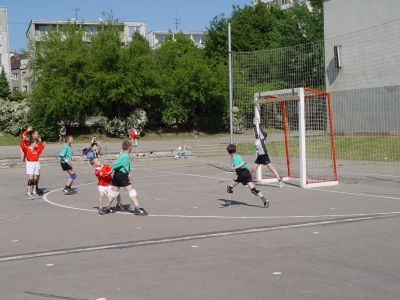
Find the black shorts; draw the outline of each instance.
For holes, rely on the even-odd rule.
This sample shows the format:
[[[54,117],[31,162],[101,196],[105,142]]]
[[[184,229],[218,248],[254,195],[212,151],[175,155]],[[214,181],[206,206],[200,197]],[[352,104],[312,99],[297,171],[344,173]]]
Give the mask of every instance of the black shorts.
[[[241,169],[236,172],[237,175],[235,179],[233,180],[236,182],[244,184],[242,185],[246,185],[250,182],[252,182],[252,176],[249,170],[247,168],[245,169]]]
[[[72,166],[71,166],[68,164],[64,162],[61,162],[60,164],[63,171],[68,171],[73,169]]]
[[[256,164],[262,165],[266,165],[270,163],[271,163],[270,159],[268,155],[269,154],[261,154],[263,155],[258,155],[255,161]]]
[[[111,185],[117,187],[125,187],[131,185],[130,178],[129,180],[128,173],[124,173],[119,171],[115,171],[115,172],[112,179]]]

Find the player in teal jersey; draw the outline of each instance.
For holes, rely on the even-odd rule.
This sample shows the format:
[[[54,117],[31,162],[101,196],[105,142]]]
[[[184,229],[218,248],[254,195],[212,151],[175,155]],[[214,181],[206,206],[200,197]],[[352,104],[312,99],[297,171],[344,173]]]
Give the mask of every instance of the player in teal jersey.
[[[237,176],[227,187],[228,199],[223,202],[219,207],[225,207],[230,206],[232,199],[233,192],[233,188],[240,183],[247,185],[251,192],[255,195],[259,197],[263,202],[264,207],[269,207],[269,200],[258,190],[256,188],[252,181],[252,177],[247,164],[240,155],[236,154],[236,146],[233,144],[229,144],[227,148],[227,152],[231,155],[231,169],[235,171]]]
[[[114,173],[111,184],[112,186],[112,197],[117,198],[119,194],[119,190],[122,186],[128,193],[131,201],[134,206],[134,210],[132,212],[137,215],[147,215],[147,212],[142,208],[140,208],[139,203],[137,197],[137,192],[133,187],[130,181],[132,177],[130,173],[131,169],[131,162],[129,154],[132,150],[132,145],[130,141],[125,141],[122,143],[122,147],[123,151],[119,155],[117,159],[111,166],[112,170],[108,174]]]
[[[66,195],[70,195],[76,192],[72,189],[72,185],[77,176],[73,169],[72,164],[72,151],[71,146],[73,142],[73,137],[70,135],[68,135],[65,140],[65,143],[62,148],[59,154],[60,159],[60,163],[62,170],[68,173],[69,177],[65,186],[63,190],[63,191]]]

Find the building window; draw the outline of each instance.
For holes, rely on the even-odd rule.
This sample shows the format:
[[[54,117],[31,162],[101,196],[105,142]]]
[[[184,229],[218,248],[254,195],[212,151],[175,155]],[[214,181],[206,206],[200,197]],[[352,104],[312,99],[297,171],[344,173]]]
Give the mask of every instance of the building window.
[[[139,32],[140,34],[140,27],[142,26],[128,26],[128,33],[129,37],[131,37],[136,33],[134,32]]]
[[[18,76],[19,78],[18,73],[13,73],[12,76],[13,81],[14,80],[18,80]]]
[[[47,30],[47,25],[41,24],[37,27],[39,27],[39,32],[41,33],[45,33]]]
[[[156,36],[156,41],[157,39],[158,43],[164,42],[166,40],[166,36],[165,34],[161,34]]]
[[[26,77],[26,71],[23,71],[21,77]]]
[[[282,5],[290,4],[293,2],[290,0],[282,0]]]
[[[97,27],[93,25],[87,25],[89,26],[85,26],[85,34],[88,35],[93,35],[97,33]]]
[[[25,84],[23,87],[23,91],[26,92],[28,91],[28,88]]]
[[[203,44],[203,39],[202,35],[193,35],[194,42],[197,44]]]
[[[15,91],[19,91],[19,87],[14,87],[13,90]]]

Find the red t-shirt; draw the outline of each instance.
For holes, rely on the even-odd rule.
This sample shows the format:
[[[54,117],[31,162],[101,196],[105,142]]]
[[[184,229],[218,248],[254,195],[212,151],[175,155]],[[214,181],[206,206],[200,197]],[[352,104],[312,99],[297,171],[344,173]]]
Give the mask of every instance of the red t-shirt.
[[[135,128],[131,128],[129,132],[129,134],[132,139],[136,139],[138,136],[138,132]]]
[[[42,152],[44,149],[44,145],[40,142],[37,143],[37,147],[35,148],[31,147],[29,144],[27,145],[25,140],[21,140],[20,145],[21,148],[24,154],[27,161],[39,161],[39,157]]]
[[[110,185],[112,179],[111,175],[107,175],[108,172],[111,171],[111,166],[107,164],[96,168],[95,170],[95,174],[98,179],[98,185],[101,186],[106,186]]]

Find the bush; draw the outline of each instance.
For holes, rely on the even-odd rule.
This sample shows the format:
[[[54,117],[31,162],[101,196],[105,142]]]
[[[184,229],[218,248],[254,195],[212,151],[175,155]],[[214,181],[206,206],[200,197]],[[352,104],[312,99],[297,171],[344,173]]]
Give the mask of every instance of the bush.
[[[30,108],[27,101],[17,102],[13,102],[5,100],[0,100],[0,131],[5,131],[3,132],[9,133],[16,136],[23,131],[23,129],[27,127],[28,123],[28,119],[27,119]]]
[[[126,128],[125,122],[124,121],[117,118],[115,118],[106,122],[105,129],[106,133],[110,135],[110,136],[122,138],[126,137],[128,133],[128,131]]]
[[[233,133],[237,133],[238,134],[243,133],[247,130],[246,129],[245,123],[243,117],[239,114],[233,114]],[[227,121],[227,125],[226,129],[229,131],[230,130],[230,126],[229,115],[226,119]]]
[[[105,129],[106,133],[112,136],[122,138],[127,138],[128,134],[130,128],[134,128],[140,131],[142,131],[147,123],[148,119],[145,111],[140,109],[136,109],[130,116],[124,120],[118,119],[119,118],[114,118],[106,122]]]
[[[134,128],[140,131],[144,131],[143,130],[146,125],[148,121],[147,115],[145,111],[141,109],[136,109],[126,120],[126,124],[128,131],[130,128]]]

